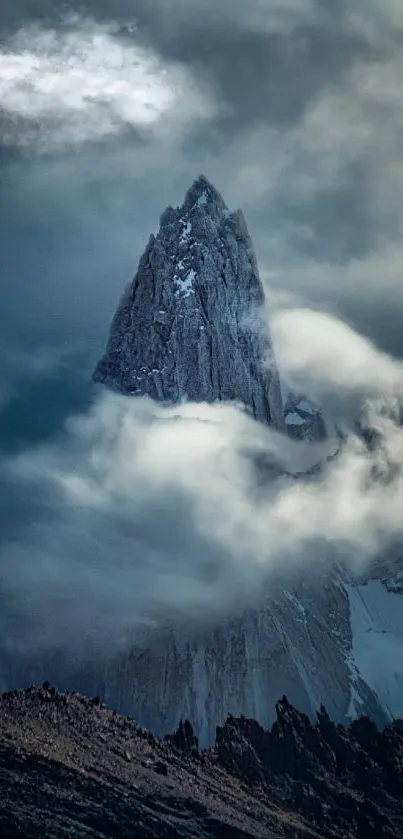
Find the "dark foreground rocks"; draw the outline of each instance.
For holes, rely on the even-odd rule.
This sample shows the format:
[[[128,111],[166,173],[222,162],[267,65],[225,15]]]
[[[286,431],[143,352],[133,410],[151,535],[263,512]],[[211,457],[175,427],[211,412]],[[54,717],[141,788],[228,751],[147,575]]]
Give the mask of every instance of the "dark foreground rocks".
[[[0,838],[79,839],[83,837],[125,839],[184,839],[265,837],[269,839],[378,839],[403,837],[403,723],[397,722],[379,733],[369,719],[360,719],[348,729],[333,725],[323,708],[315,725],[289,705],[285,698],[277,704],[277,720],[271,732],[266,732],[253,720],[229,718],[218,730],[215,748],[201,753],[189,722],[184,721],[176,734],[159,741],[130,718],[120,716],[103,706],[96,697],[91,700],[76,694],[61,694],[48,685],[0,696]]]

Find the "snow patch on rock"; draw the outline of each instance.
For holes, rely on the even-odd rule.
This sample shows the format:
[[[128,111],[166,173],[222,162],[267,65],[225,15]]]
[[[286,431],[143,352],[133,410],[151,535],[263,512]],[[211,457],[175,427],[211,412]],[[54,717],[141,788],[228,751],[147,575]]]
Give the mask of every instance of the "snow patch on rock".
[[[192,227],[191,223],[189,219],[181,219],[180,222],[182,226],[182,231],[179,240],[181,244],[186,244],[188,241],[191,233]]]
[[[194,282],[196,278],[196,273],[192,267],[189,272],[182,278],[175,277],[178,290],[178,293],[185,297],[187,297],[194,293],[195,289],[194,286]]]
[[[287,425],[289,424],[304,425],[305,421],[299,414],[295,412],[290,413],[286,415],[286,420],[285,420]]]

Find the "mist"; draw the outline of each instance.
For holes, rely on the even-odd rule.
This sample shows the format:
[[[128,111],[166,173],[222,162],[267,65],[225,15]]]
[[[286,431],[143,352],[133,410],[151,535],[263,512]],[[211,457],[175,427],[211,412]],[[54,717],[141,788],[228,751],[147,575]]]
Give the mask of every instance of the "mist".
[[[68,418],[64,431],[51,441],[9,458],[3,465],[3,479],[20,504],[17,523],[3,522],[1,554],[2,580],[2,634],[8,648],[37,650],[55,646],[80,651],[96,640],[110,652],[152,628],[162,628],[167,620],[186,621],[188,625],[213,622],[224,615],[234,615],[258,599],[259,591],[270,586],[270,574],[292,574],[301,567],[308,574],[318,566],[330,568],[335,559],[342,562],[352,575],[369,568],[374,559],[402,535],[401,507],[403,500],[403,438],[398,401],[390,399],[389,388],[399,365],[335,321],[332,329],[348,332],[351,341],[332,369],[327,362],[335,340],[331,329],[323,330],[322,319],[311,312],[307,375],[319,393],[326,369],[326,388],[354,375],[349,388],[368,389],[367,369],[373,369],[379,399],[367,402],[367,421],[380,438],[377,447],[371,450],[351,431],[343,446],[334,434],[323,444],[296,443],[257,423],[236,406],[191,404],[170,408],[159,406],[148,399],[121,396],[97,389],[88,412]],[[282,319],[283,336],[292,361],[301,342],[296,324],[303,331],[308,313],[294,313]],[[322,464],[318,474],[308,472],[316,464]],[[320,338],[321,355],[315,351]]]

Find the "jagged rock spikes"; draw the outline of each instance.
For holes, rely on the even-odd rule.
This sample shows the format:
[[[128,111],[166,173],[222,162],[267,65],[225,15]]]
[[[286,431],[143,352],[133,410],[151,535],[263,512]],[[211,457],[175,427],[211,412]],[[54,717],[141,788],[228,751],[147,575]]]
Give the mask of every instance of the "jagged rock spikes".
[[[242,212],[230,213],[222,197],[205,176],[200,175],[190,188],[181,207],[175,209],[170,206],[162,215],[158,236],[151,236],[132,283],[125,291],[113,321],[106,351],[94,374],[95,379],[123,393],[148,396],[163,403],[175,404],[186,400],[212,403],[218,401],[242,403],[257,420],[284,429],[284,415],[278,371],[268,328],[262,308],[264,294],[258,271],[253,247]]]

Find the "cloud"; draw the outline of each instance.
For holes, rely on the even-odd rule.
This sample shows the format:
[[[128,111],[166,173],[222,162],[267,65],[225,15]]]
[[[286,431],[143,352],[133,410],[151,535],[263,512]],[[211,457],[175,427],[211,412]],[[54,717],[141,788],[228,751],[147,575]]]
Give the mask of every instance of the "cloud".
[[[312,384],[318,389],[347,394],[359,394],[363,397],[377,397],[380,393],[389,397],[403,398],[403,363],[378,350],[368,339],[358,333],[350,326],[331,315],[307,309],[289,309],[276,314],[272,323],[272,331],[280,363],[280,370],[287,371],[295,380],[302,376],[305,386]]]
[[[33,647],[58,647],[79,651],[96,642],[110,651],[172,618],[192,626],[236,612],[257,600],[272,571],[288,574],[302,565],[307,575],[316,563],[331,563],[337,556],[354,573],[402,535],[401,508],[403,501],[403,430],[395,413],[383,407],[396,382],[396,364],[343,324],[314,312],[285,312],[274,327],[295,373],[305,369],[305,379],[335,389],[358,389],[362,396],[376,391],[383,405],[372,403],[370,423],[378,432],[380,444],[371,454],[353,434],[335,458],[325,462],[325,456],[335,452],[335,440],[316,446],[296,443],[255,422],[234,406],[187,404],[169,409],[147,401],[99,391],[89,412],[70,418],[61,437],[9,459],[3,472],[20,505],[16,520],[8,513],[4,523],[1,553],[3,599],[2,632],[10,647],[26,650],[29,638]],[[324,465],[317,475],[306,471],[320,461]],[[296,365],[296,347],[303,358]]]
[[[134,19],[140,26],[145,26],[148,20],[154,17],[154,30],[162,29],[173,35],[175,30],[189,24],[198,27],[208,22],[223,27],[246,27],[252,29],[278,30],[290,32],[294,26],[313,21],[318,11],[315,0],[304,0],[304,4],[291,0],[251,0],[247,7],[239,0],[224,0],[218,5],[211,0],[196,0],[191,7],[187,2],[178,2],[173,5],[160,0],[114,0],[113,5],[110,0],[70,0],[62,5],[62,9],[55,7],[50,0],[37,0],[34,5],[23,0],[15,0],[12,7],[2,8],[0,12],[0,25],[11,27],[22,20],[31,20],[39,18],[60,20],[61,15],[68,9],[78,12],[84,10],[88,14],[101,20],[114,18],[122,23],[132,23]]]
[[[130,128],[147,134],[157,130],[168,130],[176,136],[185,129],[189,121],[211,117],[215,109],[214,103],[202,85],[200,78],[196,81],[178,62],[163,63],[151,50],[137,44],[131,32],[122,37],[117,26],[96,23],[94,20],[71,16],[57,29],[46,28],[38,24],[23,27],[4,45],[0,54],[0,98],[3,116],[2,127],[3,141],[6,145],[35,146],[42,152],[70,145],[78,146],[85,142],[104,139],[121,133]]]

